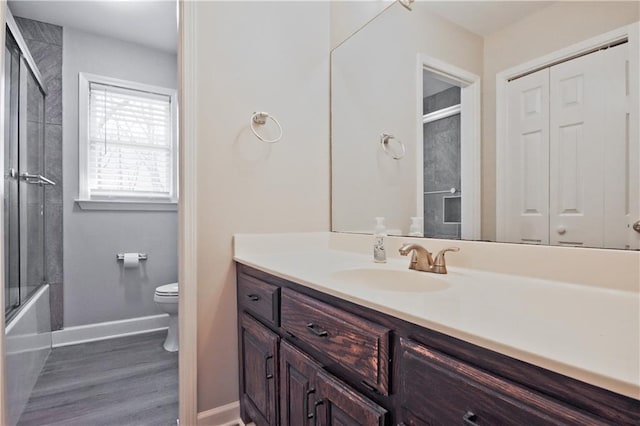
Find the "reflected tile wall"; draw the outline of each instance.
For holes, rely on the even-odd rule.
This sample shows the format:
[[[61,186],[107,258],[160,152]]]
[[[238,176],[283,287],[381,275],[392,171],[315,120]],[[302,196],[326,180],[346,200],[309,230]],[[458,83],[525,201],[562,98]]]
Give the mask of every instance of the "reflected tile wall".
[[[56,187],[45,186],[44,236],[45,278],[51,285],[51,325],[54,331],[63,327],[63,258],[62,243],[63,239],[62,226],[62,82],[62,61],[63,27],[23,18],[16,16],[16,21],[32,55],[43,77],[47,90],[44,107],[45,134],[44,161],[44,174],[56,182]]]
[[[461,187],[460,117],[460,113],[453,116],[441,119],[424,125],[424,236],[429,237],[451,239],[459,239],[461,235],[461,225],[457,224],[445,223],[444,198],[453,195],[449,193],[429,194],[429,192],[444,191],[454,188],[459,191]],[[443,109],[460,103],[460,88],[453,87],[444,91],[425,98],[423,104],[425,114]],[[448,212],[448,216],[459,212]],[[454,206],[453,202],[449,207]]]

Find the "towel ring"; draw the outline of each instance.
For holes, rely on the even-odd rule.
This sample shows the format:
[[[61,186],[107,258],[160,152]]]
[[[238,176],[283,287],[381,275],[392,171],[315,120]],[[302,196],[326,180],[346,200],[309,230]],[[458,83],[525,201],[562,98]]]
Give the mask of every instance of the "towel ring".
[[[273,116],[266,112],[255,112],[251,117],[250,123],[250,127],[253,133],[257,138],[263,142],[268,143],[273,143],[277,142],[282,138],[283,134],[282,126],[280,124]],[[271,119],[278,127],[279,131],[279,136],[274,139],[266,139],[257,133],[254,124],[261,125],[266,125],[267,119]]]
[[[382,133],[380,137],[380,143],[385,154],[395,160],[399,160],[405,157],[406,151],[405,146],[403,142],[397,139],[391,134]],[[401,154],[396,154],[392,153],[388,148],[390,139],[395,139],[399,145],[401,149]]]

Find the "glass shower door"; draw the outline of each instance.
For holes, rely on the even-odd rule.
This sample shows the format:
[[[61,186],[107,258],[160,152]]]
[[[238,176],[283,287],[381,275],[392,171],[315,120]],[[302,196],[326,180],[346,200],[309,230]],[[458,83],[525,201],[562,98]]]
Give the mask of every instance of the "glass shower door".
[[[44,265],[44,187],[46,183],[43,177],[44,171],[44,95],[37,81],[22,57],[21,64],[19,123],[19,153],[20,245],[20,294],[21,302],[25,300],[41,285],[45,282]]]
[[[11,316],[29,297],[38,288],[45,282],[44,233],[44,186],[53,183],[44,177],[44,121],[45,95],[31,70],[11,33],[8,30],[5,48],[6,61],[4,70],[5,102],[4,164],[5,174],[4,186],[5,192],[4,202],[5,260],[5,316]]]
[[[5,51],[5,66],[4,73],[5,95],[4,168],[5,172],[4,187],[5,196],[4,200],[4,210],[5,214],[4,223],[5,247],[4,254],[5,274],[4,278],[5,294],[5,314],[20,306],[20,234],[18,189],[19,183],[18,176],[18,150],[19,146],[18,132],[19,82],[21,57],[19,49],[13,37],[7,32]]]

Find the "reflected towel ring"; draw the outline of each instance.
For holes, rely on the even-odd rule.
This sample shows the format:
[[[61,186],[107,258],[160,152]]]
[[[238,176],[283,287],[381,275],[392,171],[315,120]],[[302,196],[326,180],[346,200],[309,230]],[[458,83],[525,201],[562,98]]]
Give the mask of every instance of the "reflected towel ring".
[[[385,154],[395,160],[399,160],[405,157],[406,151],[405,147],[403,142],[397,139],[391,134],[382,133],[380,137],[380,143]],[[388,150],[389,142],[391,139],[395,139],[400,147],[402,152],[400,154],[396,154]]]
[[[255,112],[251,117],[250,123],[250,127],[253,133],[257,138],[263,142],[268,143],[273,143],[277,142],[282,138],[283,134],[282,126],[280,124],[273,116],[266,112]],[[253,124],[262,125],[266,124],[267,119],[271,119],[278,127],[279,131],[279,136],[274,139],[266,139],[257,133],[257,132]]]

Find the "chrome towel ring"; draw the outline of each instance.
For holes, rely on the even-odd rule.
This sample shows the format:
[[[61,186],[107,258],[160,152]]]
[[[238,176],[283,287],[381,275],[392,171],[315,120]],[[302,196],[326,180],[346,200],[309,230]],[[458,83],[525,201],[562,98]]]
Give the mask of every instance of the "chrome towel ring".
[[[282,126],[280,124],[277,119],[266,112],[255,112],[251,117],[250,123],[250,127],[253,133],[257,138],[263,142],[268,143],[273,143],[277,142],[282,138],[283,134]],[[271,119],[278,127],[279,131],[279,136],[275,138],[270,140],[263,137],[255,130],[255,125],[266,125],[267,119]]]
[[[403,142],[397,139],[391,134],[382,133],[380,136],[380,143],[385,154],[395,160],[399,160],[405,157],[406,151],[405,146]],[[401,153],[395,153],[389,150],[389,140],[395,139],[401,150]]]

